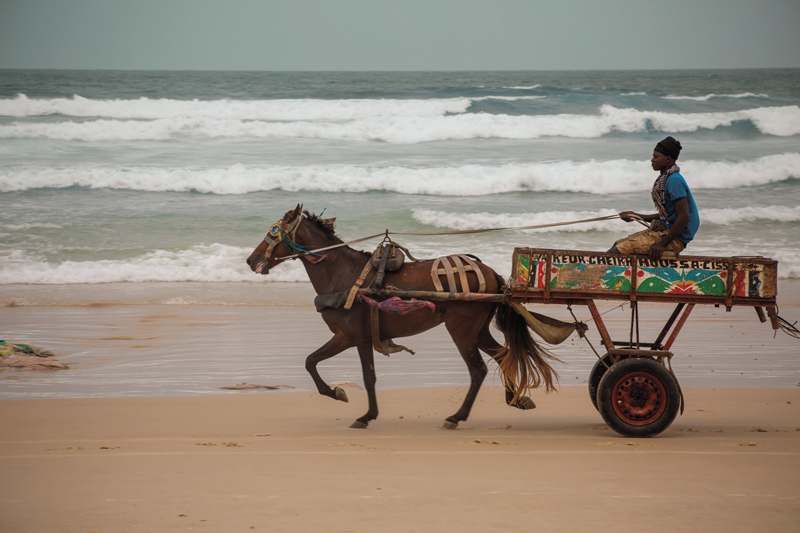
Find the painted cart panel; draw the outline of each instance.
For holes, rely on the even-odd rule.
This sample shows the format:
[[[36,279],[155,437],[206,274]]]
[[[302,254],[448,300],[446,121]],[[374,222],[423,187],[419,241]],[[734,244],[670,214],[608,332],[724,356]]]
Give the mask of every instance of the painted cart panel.
[[[542,291],[568,291],[615,294],[650,294],[756,298],[761,299],[774,299],[776,295],[777,262],[770,259],[760,258],[685,257],[652,261],[647,257],[608,254],[604,253],[523,248],[518,248],[514,251],[511,284],[513,290]]]

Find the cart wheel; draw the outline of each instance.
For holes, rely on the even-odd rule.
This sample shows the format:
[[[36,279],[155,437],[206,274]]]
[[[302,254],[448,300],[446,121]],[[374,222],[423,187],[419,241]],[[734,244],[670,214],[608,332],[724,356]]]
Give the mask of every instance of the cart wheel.
[[[613,362],[610,355],[607,353],[596,361],[589,375],[588,386],[590,398],[593,405],[598,411],[597,393],[599,384],[602,378],[609,368],[612,366]],[[628,356],[620,355],[619,358],[625,358]]]
[[[619,362],[606,371],[599,384],[597,398],[599,411],[605,422],[617,433],[627,437],[642,438],[654,436],[664,431],[675,420],[680,404],[680,395],[677,381],[663,365],[652,359],[642,358],[631,358]]]

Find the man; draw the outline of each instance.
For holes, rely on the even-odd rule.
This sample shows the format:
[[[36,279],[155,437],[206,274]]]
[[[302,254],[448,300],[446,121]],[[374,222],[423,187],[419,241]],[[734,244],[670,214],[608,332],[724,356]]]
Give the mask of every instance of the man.
[[[654,150],[651,162],[653,170],[660,172],[652,188],[651,196],[659,213],[643,215],[628,211],[619,212],[619,216],[626,222],[632,222],[635,216],[646,222],[652,222],[650,229],[639,232],[617,241],[608,253],[648,255],[652,260],[658,260],[663,255],[675,257],[682,252],[695,235],[699,226],[698,210],[690,190],[681,174],[676,162],[682,148],[680,143],[671,136],[659,142]]]

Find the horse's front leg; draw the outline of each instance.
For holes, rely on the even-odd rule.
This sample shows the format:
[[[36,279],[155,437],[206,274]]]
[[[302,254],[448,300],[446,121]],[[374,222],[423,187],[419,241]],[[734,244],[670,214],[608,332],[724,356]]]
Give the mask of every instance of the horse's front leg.
[[[366,428],[371,421],[377,418],[378,414],[378,409],[375,389],[376,379],[376,375],[374,365],[374,354],[371,339],[365,339],[357,347],[360,358],[365,387],[368,395],[368,410],[366,414],[355,421],[350,427],[353,428]]]
[[[306,360],[305,366],[317,387],[320,394],[348,403],[348,398],[344,390],[339,387],[332,389],[321,377],[317,369],[317,364],[338,354],[354,345],[350,339],[343,335],[338,334],[333,337],[324,345],[308,356]]]

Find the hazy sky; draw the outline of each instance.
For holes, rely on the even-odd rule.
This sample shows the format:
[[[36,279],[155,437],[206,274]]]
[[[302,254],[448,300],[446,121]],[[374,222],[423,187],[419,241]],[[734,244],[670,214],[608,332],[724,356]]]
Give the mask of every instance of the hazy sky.
[[[0,68],[243,70],[528,70],[800,67],[800,0],[553,0],[546,2],[527,0],[223,0],[0,0]]]

